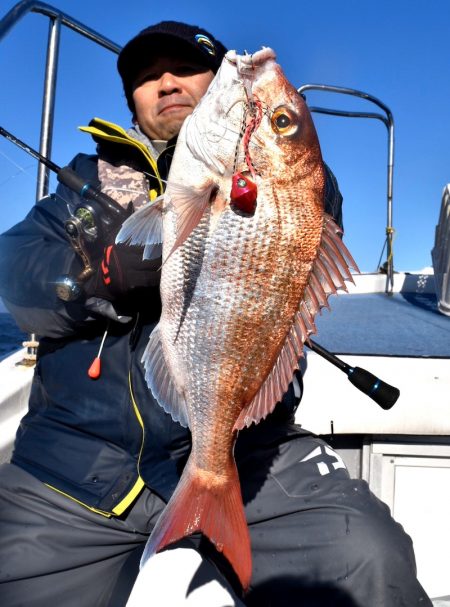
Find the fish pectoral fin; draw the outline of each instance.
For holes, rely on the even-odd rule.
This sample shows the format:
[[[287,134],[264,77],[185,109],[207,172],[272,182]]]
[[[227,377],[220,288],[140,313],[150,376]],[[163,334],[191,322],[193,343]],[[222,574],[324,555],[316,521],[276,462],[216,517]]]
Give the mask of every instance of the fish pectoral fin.
[[[188,416],[186,402],[183,395],[180,392],[171,373],[167,364],[160,336],[159,324],[157,325],[151,335],[149,341],[142,357],[142,361],[145,369],[145,378],[152,393],[159,405],[163,408],[166,413],[170,414],[173,420],[180,423],[184,427],[188,427]]]
[[[143,259],[154,259],[161,256],[162,230],[162,208],[164,196],[160,196],[153,201],[148,203],[141,207],[135,212],[125,221],[116,237],[116,243],[126,243],[130,245],[135,245],[144,246],[144,250]]]
[[[235,424],[234,429],[239,430],[258,422],[272,412],[287,390],[292,380],[294,371],[299,368],[299,359],[303,354],[303,345],[310,335],[316,333],[315,316],[324,307],[328,307],[328,297],[332,294],[336,294],[339,289],[347,290],[345,281],[353,281],[350,268],[359,271],[355,262],[339,236],[342,232],[330,215],[325,214],[321,242],[314,262],[311,269],[308,281],[288,335],[277,359],[268,376],[253,399],[241,412]]]
[[[141,561],[141,568],[152,555],[174,542],[199,531],[203,533],[227,559],[233,568],[244,590],[249,587],[252,569],[252,563],[249,533],[242,501],[239,479],[235,463],[231,462],[224,481],[216,477],[213,472],[197,469],[189,459],[181,478],[169,502],[159,518],[146,545]]]
[[[187,186],[180,184],[170,183],[167,190],[168,200],[172,204],[176,217],[176,227],[177,233],[176,240],[170,255],[186,240],[199,223],[217,187],[213,180],[205,180],[205,183],[200,187]]]

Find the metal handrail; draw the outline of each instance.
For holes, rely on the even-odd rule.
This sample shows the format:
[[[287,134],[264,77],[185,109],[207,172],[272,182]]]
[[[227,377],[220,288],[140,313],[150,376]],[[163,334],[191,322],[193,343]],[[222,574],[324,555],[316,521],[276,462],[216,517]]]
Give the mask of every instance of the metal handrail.
[[[41,122],[40,144],[39,151],[41,155],[50,158],[52,143],[56,86],[61,24],[105,48],[118,54],[122,50],[120,46],[63,12],[45,3],[32,0],[22,0],[13,7],[0,21],[0,40],[27,14],[31,12],[38,13],[48,17],[50,21],[47,48],[47,54]],[[318,90],[351,95],[363,98],[375,104],[385,112],[385,116],[376,113],[358,112],[352,112],[316,107],[309,107],[312,112],[339,116],[372,118],[381,120],[386,126],[388,130],[388,170],[386,239],[387,247],[387,270],[386,293],[393,293],[393,256],[392,241],[393,237],[392,214],[393,189],[394,145],[394,124],[392,114],[388,107],[375,97],[364,92],[353,89],[328,85],[306,84],[297,89],[301,95],[308,90]],[[36,195],[37,201],[48,194],[50,171],[44,164],[39,163],[38,168]]]
[[[22,0],[13,7],[0,21],[0,40],[27,14],[31,12],[42,14],[50,19],[47,48],[46,69],[45,73],[39,153],[50,159],[53,133],[55,98],[59,52],[59,47],[61,24],[103,47],[116,53],[120,53],[121,47],[63,12],[47,4],[32,0]],[[49,181],[50,171],[43,163],[39,163],[38,168],[36,195],[36,201],[49,193]]]
[[[61,24],[105,48],[118,54],[122,48],[95,31],[50,5],[32,0],[22,0],[13,7],[0,21],[0,40],[27,14],[31,12],[42,14],[50,19],[49,27],[41,122],[40,142],[39,151],[42,156],[50,159],[52,144],[56,86],[59,55],[59,48]],[[44,164],[39,162],[38,167],[36,191],[36,201],[49,194],[50,169]],[[27,349],[23,364],[27,364],[36,360],[37,343],[35,334],[31,334],[29,342],[23,342]]]
[[[297,89],[300,94],[304,95],[304,92],[308,90],[317,90],[350,95],[362,98],[380,107],[386,113],[383,115],[378,113],[347,111],[310,106],[310,111],[313,112],[337,116],[378,119],[384,123],[388,131],[388,155],[387,178],[387,220],[386,233],[387,255],[386,282],[385,292],[388,294],[393,294],[394,280],[393,249],[392,245],[394,229],[392,224],[393,212],[393,181],[394,159],[394,122],[392,113],[388,107],[377,98],[367,93],[355,89],[340,87],[330,85],[306,84]]]

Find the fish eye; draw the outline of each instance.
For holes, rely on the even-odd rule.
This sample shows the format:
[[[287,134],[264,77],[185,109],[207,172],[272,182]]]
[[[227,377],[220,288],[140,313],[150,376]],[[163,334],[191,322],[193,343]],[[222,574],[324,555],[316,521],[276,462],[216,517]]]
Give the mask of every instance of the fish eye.
[[[278,129],[281,130],[285,129],[289,127],[291,123],[291,120],[287,114],[279,114],[275,119],[275,123]]]
[[[275,110],[272,115],[271,120],[271,126],[275,133],[285,136],[291,135],[295,133],[298,127],[298,123],[296,117],[289,108],[281,107]]]

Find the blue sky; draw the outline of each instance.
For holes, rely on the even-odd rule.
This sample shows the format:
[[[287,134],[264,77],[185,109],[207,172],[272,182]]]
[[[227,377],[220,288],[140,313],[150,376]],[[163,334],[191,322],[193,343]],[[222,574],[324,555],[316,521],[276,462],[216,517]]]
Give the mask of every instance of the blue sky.
[[[450,180],[450,46],[448,42],[450,27],[450,0],[323,0],[319,2],[286,1],[277,3],[228,0],[218,5],[207,0],[162,2],[93,0],[52,0],[48,3],[121,45],[146,26],[163,19],[181,20],[199,24],[211,31],[228,47],[252,52],[263,46],[273,47],[290,81],[297,87],[306,83],[320,83],[358,89],[377,97],[391,109],[395,122],[394,215],[394,264],[396,270],[417,270],[430,265],[442,190]],[[387,166],[387,130],[380,121],[331,117],[314,114],[324,158],[336,174],[344,197],[345,240],[363,272],[376,269],[385,238]],[[63,27],[62,34],[52,156],[54,162],[63,167],[78,151],[93,152],[94,146],[88,135],[79,133],[76,129],[96,115],[128,127],[130,119],[115,66],[116,56]],[[0,93],[0,125],[38,149],[43,77],[48,20],[39,14],[28,14],[0,43],[0,67],[2,78]],[[36,162],[9,142],[0,138],[0,231],[4,231],[22,218],[34,202]],[[378,111],[371,103],[341,95],[311,92],[307,96],[308,104],[351,110]],[[16,3],[8,0],[0,2],[0,18]]]

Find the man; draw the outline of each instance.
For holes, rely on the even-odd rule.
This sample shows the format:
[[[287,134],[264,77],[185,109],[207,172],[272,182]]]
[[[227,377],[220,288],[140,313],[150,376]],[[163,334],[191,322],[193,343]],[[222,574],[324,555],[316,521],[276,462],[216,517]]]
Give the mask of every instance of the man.
[[[62,275],[79,276],[83,264],[68,242],[63,223],[83,200],[68,188],[60,186],[56,195],[39,202],[25,220],[0,237],[0,293],[22,329],[41,335],[29,409],[18,430],[11,462],[0,468],[0,595],[2,607],[62,605],[66,607],[117,606],[126,604],[145,542],[178,481],[190,449],[190,435],[159,407],[146,386],[140,360],[150,334],[158,321],[161,306],[158,291],[160,259],[142,262],[142,249],[113,244],[117,229],[106,231],[87,247],[96,271],[84,282],[81,297],[66,301],[58,299],[54,286]],[[235,450],[253,551],[253,575],[250,590],[243,599],[246,605],[333,605],[358,606],[431,605],[415,576],[414,556],[409,538],[362,481],[351,480],[343,464],[322,477],[314,453],[334,454],[322,441],[292,423],[302,381],[299,374],[280,404],[265,421],[240,433]],[[129,210],[135,209],[163,191],[178,130],[208,88],[225,52],[224,46],[202,28],[174,22],[164,22],[143,31],[123,48],[117,64],[135,126],[127,131],[101,120],[94,120],[87,129],[98,143],[98,156],[76,156],[71,167]],[[233,571],[204,538],[194,537],[181,542],[177,549],[195,550],[205,576],[238,589]],[[328,173],[326,208],[338,218],[341,200],[334,178]],[[154,604],[170,604],[165,598],[151,595],[159,580],[144,579]],[[182,589],[184,598],[198,586],[197,576]],[[101,374],[88,371],[101,350]],[[181,576],[174,568],[170,585],[178,587]]]

